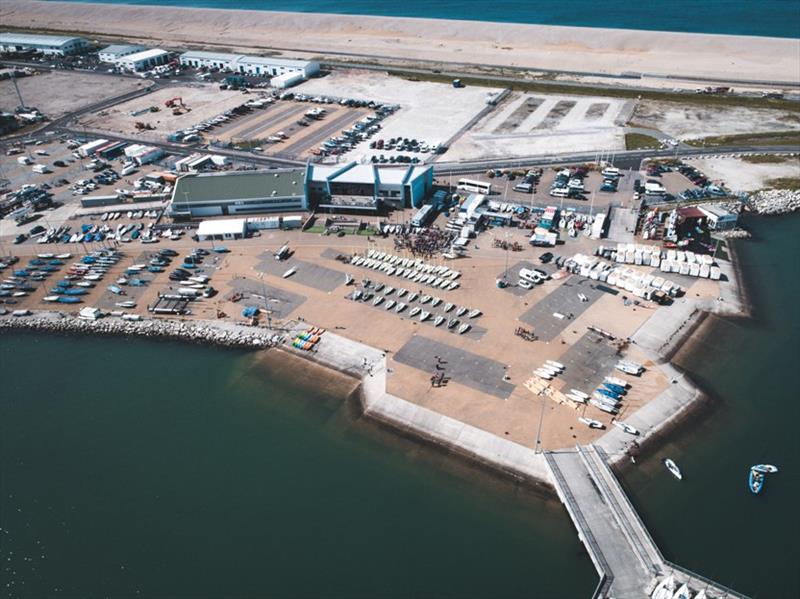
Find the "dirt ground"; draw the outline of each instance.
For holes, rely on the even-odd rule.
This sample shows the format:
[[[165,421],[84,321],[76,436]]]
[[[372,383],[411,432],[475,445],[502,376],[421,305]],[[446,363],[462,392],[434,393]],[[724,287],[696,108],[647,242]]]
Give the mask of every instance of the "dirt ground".
[[[633,103],[614,98],[561,96],[542,94],[512,93],[492,111],[456,141],[442,160],[462,160],[508,156],[526,156],[538,154],[624,149],[624,137],[621,129],[633,107]]]
[[[86,116],[80,122],[88,127],[123,134],[127,136],[140,136],[144,139],[156,137],[162,138],[176,130],[189,128],[246,102],[252,96],[225,90],[220,90],[212,85],[202,84],[188,84],[183,86],[160,89],[142,97],[119,104],[95,114]],[[192,110],[176,116],[172,114],[172,109],[166,107],[164,102],[175,97],[182,97],[184,104]],[[154,130],[141,132],[134,127],[137,121],[154,126]],[[132,114],[150,107],[155,106],[160,109],[156,112],[145,112],[134,116]]]
[[[785,161],[776,163],[753,163],[737,158],[700,158],[687,161],[691,165],[696,167],[713,180],[722,182],[734,192],[743,191],[755,191],[769,187],[768,182],[772,179],[781,178],[800,177],[800,159],[796,157],[786,157]]]
[[[677,103],[645,100],[639,102],[632,118],[631,125],[657,129],[675,138],[685,140],[721,135],[794,130],[800,129],[800,117],[795,113],[777,110],[714,106],[714,107],[683,105]]]
[[[96,103],[104,99],[145,87],[151,83],[145,80],[107,75],[61,71],[52,71],[18,79],[17,83],[26,106],[37,108],[50,119],[54,119],[85,106]],[[0,111],[13,112],[19,101],[11,80],[0,81]]]

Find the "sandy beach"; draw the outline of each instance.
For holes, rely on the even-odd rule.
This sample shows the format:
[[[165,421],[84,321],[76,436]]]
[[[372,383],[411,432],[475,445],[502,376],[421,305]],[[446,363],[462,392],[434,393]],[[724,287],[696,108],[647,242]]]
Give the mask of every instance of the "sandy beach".
[[[622,30],[444,20],[254,11],[68,3],[33,0],[4,0],[0,7],[0,22],[9,27],[125,38],[173,48],[192,47],[257,52],[272,50],[319,55],[435,61],[615,75],[632,72],[655,76],[675,76],[714,80],[796,83],[800,82],[800,40],[795,39]]]

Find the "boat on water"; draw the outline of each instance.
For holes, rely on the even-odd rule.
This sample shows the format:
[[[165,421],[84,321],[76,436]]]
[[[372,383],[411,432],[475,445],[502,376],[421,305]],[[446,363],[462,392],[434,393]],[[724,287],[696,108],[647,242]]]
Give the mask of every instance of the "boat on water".
[[[478,309],[473,309],[468,313],[469,318],[475,318],[481,315],[482,311]]]
[[[296,267],[293,267],[283,273],[282,278],[288,278],[295,274],[297,269]]]
[[[467,313],[468,309],[469,308],[463,307],[459,307],[456,312],[456,314],[459,318],[460,317]]]
[[[666,467],[678,480],[682,480],[682,475],[681,471],[675,462],[669,458],[664,458],[663,462]]]
[[[601,422],[590,418],[584,417],[578,417],[580,422],[586,425],[590,428],[601,429],[605,428],[605,425]]]
[[[449,312],[455,307],[454,304],[448,302],[448,303],[445,304],[444,309],[445,312]]]
[[[615,420],[611,422],[613,425],[627,433],[636,436],[637,436],[641,433],[636,428],[626,423],[619,421]]]
[[[422,310],[420,307],[416,306],[410,310],[409,315],[411,317],[413,317],[420,313]]]
[[[471,328],[471,324],[467,323],[463,323],[458,329],[458,333],[460,334],[464,334],[468,332]]]
[[[438,327],[439,326],[444,323],[445,319],[445,317],[441,315],[439,315],[435,318],[434,322],[434,326]]]
[[[651,595],[651,599],[672,599],[675,591],[675,580],[673,575],[670,575],[659,582]]]
[[[748,481],[748,485],[750,489],[753,494],[758,494],[762,491],[765,480],[765,474],[755,469],[755,467],[751,467],[749,473]]]
[[[778,469],[776,466],[768,464],[761,464],[751,467],[755,470],[764,474],[771,473],[777,473]]]

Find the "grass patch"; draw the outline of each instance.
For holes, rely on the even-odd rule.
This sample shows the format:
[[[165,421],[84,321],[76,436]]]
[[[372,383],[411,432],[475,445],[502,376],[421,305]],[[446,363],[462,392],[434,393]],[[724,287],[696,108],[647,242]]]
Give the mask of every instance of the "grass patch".
[[[790,157],[779,155],[753,155],[751,156],[742,156],[742,161],[755,164],[770,164],[783,163],[788,161]]]
[[[315,225],[313,226],[308,228],[304,230],[304,232],[311,233],[321,234],[325,232],[325,226],[323,225]]]
[[[753,133],[733,135],[713,136],[700,139],[689,140],[684,143],[696,147],[713,147],[754,144],[761,145],[781,145],[800,144],[800,131],[787,131],[783,132],[773,132]]]
[[[786,177],[782,178],[778,178],[767,180],[767,187],[770,189],[776,189],[794,191],[800,190],[800,177]]]
[[[657,149],[661,147],[661,143],[657,138],[639,133],[626,133],[625,138],[626,150],[651,149]]]

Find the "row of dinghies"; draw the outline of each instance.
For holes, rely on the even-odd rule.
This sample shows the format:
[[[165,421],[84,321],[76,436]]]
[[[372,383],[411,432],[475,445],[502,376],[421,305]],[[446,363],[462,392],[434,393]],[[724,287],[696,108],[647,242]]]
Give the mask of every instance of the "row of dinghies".
[[[373,284],[368,280],[362,281],[363,288],[356,288],[349,297],[354,301],[370,302],[377,307],[382,305],[386,311],[394,310],[398,314],[402,313],[408,308],[408,316],[412,318],[418,317],[421,323],[433,318],[433,325],[438,327],[446,323],[446,328],[456,330],[460,335],[468,332],[473,326],[465,320],[479,318],[482,314],[481,310],[462,306],[457,306],[450,302],[443,303],[441,298],[416,292],[410,292],[404,288],[396,289],[391,286],[386,286],[382,283]],[[432,310],[443,304],[442,313],[435,314]],[[418,301],[419,305],[415,306],[410,305]],[[348,277],[347,281],[352,283],[352,278]]]
[[[404,257],[372,249],[368,251],[365,255],[355,254],[351,257],[350,264],[383,272],[389,276],[401,277],[413,282],[425,285],[444,291],[453,291],[461,285],[457,280],[460,276],[460,272],[443,265],[436,265],[427,263],[420,259]]]

